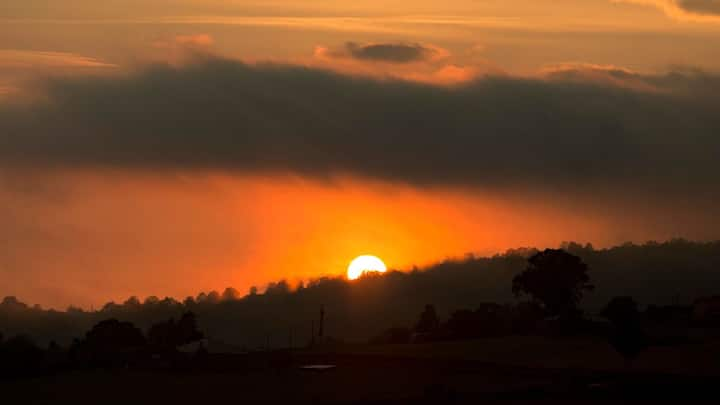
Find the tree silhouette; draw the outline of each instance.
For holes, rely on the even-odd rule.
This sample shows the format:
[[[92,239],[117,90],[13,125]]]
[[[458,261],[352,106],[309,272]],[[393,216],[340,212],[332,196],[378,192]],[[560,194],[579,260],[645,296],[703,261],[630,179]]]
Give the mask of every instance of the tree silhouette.
[[[175,348],[179,346],[194,342],[203,338],[203,334],[198,330],[196,317],[194,313],[190,312],[185,312],[178,322],[171,318],[170,320],[152,325],[148,332],[148,342],[153,346],[171,349]]]
[[[607,319],[616,327],[631,327],[629,326],[639,325],[640,315],[637,302],[632,297],[626,296],[613,298],[601,312],[601,316]]]
[[[114,366],[127,364],[137,351],[145,346],[146,342],[142,332],[130,322],[122,322],[115,319],[108,319],[98,323],[87,333],[84,340],[76,342],[71,349],[72,356],[77,360],[88,361],[91,365]]]
[[[439,326],[439,320],[434,306],[430,304],[427,304],[423,312],[421,313],[420,318],[416,324],[415,331],[419,333],[427,333],[435,331]]]
[[[6,310],[15,311],[24,310],[28,308],[28,305],[20,301],[14,296],[6,296],[0,303],[1,307]]]
[[[627,367],[630,367],[632,362],[648,345],[647,339],[642,329],[640,315],[637,302],[631,297],[616,297],[612,299],[601,313],[601,315],[609,320],[613,325],[614,329],[609,340],[610,344],[622,355],[625,360]]]
[[[42,366],[44,358],[44,352],[35,343],[30,337],[23,335],[9,338],[0,345],[0,376],[11,376],[26,375],[37,372]]]
[[[145,339],[141,331],[129,322],[121,322],[115,319],[103,320],[97,324],[86,334],[85,343],[94,348],[111,349],[123,349],[143,346],[145,343]]]
[[[192,312],[185,312],[177,324],[177,341],[179,345],[191,343],[203,339],[204,335],[198,328],[196,315]]]
[[[476,338],[486,336],[499,335],[505,332],[502,317],[510,314],[500,314],[503,309],[500,305],[493,303],[483,303],[474,311],[465,309],[453,312],[447,322],[446,326],[454,338],[459,338],[463,339],[470,338]]]
[[[242,297],[238,290],[234,288],[230,287],[227,287],[222,294],[221,299],[224,301],[232,301],[240,299]]]
[[[175,334],[176,326],[174,318],[167,321],[153,324],[148,331],[147,336],[149,344],[155,347],[169,348],[176,347],[175,340]]]
[[[465,309],[453,312],[447,322],[447,328],[452,333],[452,337],[456,339],[469,338],[475,338],[481,336],[483,325],[475,312],[470,310]]]
[[[571,317],[576,313],[578,305],[585,291],[592,291],[595,287],[589,283],[590,279],[587,273],[588,267],[580,258],[561,250],[547,249],[529,258],[527,268],[512,280],[512,291],[515,296],[528,295],[541,304],[550,315],[566,317]]]
[[[220,302],[221,298],[220,294],[216,291],[212,290],[214,291],[212,291],[208,293],[205,301],[208,303],[212,304]]]
[[[203,334],[198,330],[196,316],[191,312],[185,312],[177,323],[173,318],[167,321],[155,324],[149,329],[147,341],[139,328],[128,322],[121,322],[114,318],[102,321],[93,326],[91,330],[87,332],[83,340],[75,339],[69,349],[69,358],[81,364],[86,364],[98,366],[125,366],[141,359],[148,354],[147,343],[151,344],[155,349],[164,352],[173,352],[179,346],[202,339]],[[162,301],[154,301],[153,305],[159,305]],[[57,345],[51,343],[50,350]]]
[[[51,352],[58,352],[62,350],[61,348],[56,341],[52,340],[48,345],[48,351]]]
[[[68,346],[76,336],[81,336],[100,320],[114,318],[132,322],[146,333],[153,323],[174,318],[176,323],[185,311],[194,311],[202,322],[202,327],[221,340],[242,346],[257,347],[265,343],[267,330],[286,331],[313,317],[317,318],[315,309],[322,303],[333,310],[332,335],[349,340],[366,340],[393,326],[406,323],[412,330],[425,303],[433,303],[437,308],[456,309],[475,309],[480,301],[510,302],[513,296],[511,288],[513,277],[526,269],[529,258],[539,252],[532,248],[521,248],[491,257],[468,257],[450,260],[410,272],[388,272],[364,282],[348,282],[339,277],[322,278],[308,281],[304,290],[292,290],[287,294],[263,294],[264,287],[251,289],[246,296],[234,301],[221,301],[217,304],[190,299],[172,306],[142,304],[144,297],[92,310],[70,308],[66,311],[36,310],[14,298],[0,299],[0,328],[7,339],[19,332],[31,331],[38,344],[45,348],[52,338],[62,346]],[[634,299],[647,304],[666,303],[678,298],[681,302],[692,302],[699,296],[712,296],[720,282],[720,242],[687,242],[677,240],[668,242],[618,246],[605,249],[576,251],[578,247],[568,243],[569,253],[580,256],[591,268],[589,273],[599,292],[583,296],[581,305],[600,309],[622,291],[633,291]],[[512,308],[510,326],[515,333],[533,333],[548,314],[539,300],[523,299],[521,304]],[[347,305],[352,294],[362,295],[363,306]],[[662,310],[658,316],[675,316],[673,310]]]

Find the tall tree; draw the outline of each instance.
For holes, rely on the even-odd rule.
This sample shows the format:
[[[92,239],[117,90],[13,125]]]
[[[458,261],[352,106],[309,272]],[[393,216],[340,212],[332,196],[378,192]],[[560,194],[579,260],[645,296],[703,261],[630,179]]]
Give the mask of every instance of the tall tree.
[[[516,297],[528,295],[543,306],[550,315],[567,317],[576,313],[578,305],[586,291],[592,291],[595,287],[589,283],[588,266],[578,257],[561,250],[547,249],[528,258],[528,267],[513,279],[512,290]]]

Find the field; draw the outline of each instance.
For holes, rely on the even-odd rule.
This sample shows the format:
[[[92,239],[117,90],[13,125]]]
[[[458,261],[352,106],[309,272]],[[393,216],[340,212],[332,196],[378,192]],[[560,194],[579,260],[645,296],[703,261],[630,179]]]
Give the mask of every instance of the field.
[[[641,356],[629,371],[625,369],[621,358],[601,341],[581,339],[557,339],[530,337],[514,337],[464,342],[416,345],[348,346],[333,350],[258,353],[233,355],[212,354],[192,367],[172,370],[132,370],[76,371],[29,380],[5,381],[0,387],[7,404],[195,404],[242,403],[475,403],[479,401],[543,399],[604,400],[640,399],[684,401],[688,399],[718,396],[713,386],[719,375],[720,348],[717,344],[687,345],[652,349]],[[299,367],[307,364],[334,364],[337,368],[327,371],[306,371]]]

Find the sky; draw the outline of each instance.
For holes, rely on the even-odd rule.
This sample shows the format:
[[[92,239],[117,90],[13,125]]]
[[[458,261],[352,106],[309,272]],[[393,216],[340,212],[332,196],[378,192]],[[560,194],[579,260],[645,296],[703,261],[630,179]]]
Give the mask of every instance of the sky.
[[[5,0],[0,5],[0,294],[59,309],[72,305],[90,307],[135,295],[183,297],[230,286],[242,291],[280,279],[299,280],[343,274],[354,256],[376,254],[391,268],[403,270],[469,254],[491,254],[522,246],[553,247],[568,239],[602,246],[682,237],[700,240],[719,239],[720,71],[720,0],[368,0],[364,1],[326,0]]]

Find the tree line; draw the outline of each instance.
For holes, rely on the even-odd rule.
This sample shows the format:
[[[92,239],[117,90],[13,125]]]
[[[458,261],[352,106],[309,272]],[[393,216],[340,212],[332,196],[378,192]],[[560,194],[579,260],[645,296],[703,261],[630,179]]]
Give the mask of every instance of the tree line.
[[[401,344],[473,339],[522,334],[552,333],[557,334],[583,334],[602,335],[629,363],[653,342],[645,333],[639,305],[632,297],[620,296],[613,298],[599,314],[607,323],[590,320],[579,306],[585,294],[594,290],[589,273],[588,265],[579,257],[560,249],[546,249],[527,258],[527,268],[512,279],[512,291],[517,298],[527,297],[516,305],[501,305],[490,302],[481,304],[474,310],[463,309],[455,311],[442,323],[433,304],[427,304],[413,327],[392,327],[369,342],[377,344]]]
[[[146,331],[159,319],[179,318],[187,311],[197,314],[201,329],[211,338],[249,349],[268,346],[283,347],[292,335],[297,343],[310,340],[312,321],[323,304],[326,309],[325,334],[346,341],[365,341],[396,325],[407,325],[427,303],[432,303],[440,317],[448,318],[459,308],[474,308],[469,312],[458,314],[453,322],[461,326],[468,317],[481,316],[489,319],[504,311],[512,311],[512,316],[501,316],[511,330],[520,331],[527,329],[535,309],[513,291],[515,277],[526,269],[529,258],[540,253],[536,248],[522,248],[489,257],[468,256],[460,259],[448,260],[426,268],[403,272],[391,271],[382,275],[370,275],[351,282],[341,277],[321,278],[293,288],[283,280],[263,288],[253,288],[245,294],[229,288],[221,292],[206,292],[181,300],[170,298],[149,297],[143,300],[133,297],[118,303],[111,302],[96,310],[90,311],[71,307],[64,311],[48,310],[25,304],[13,297],[6,297],[0,304],[0,330],[7,336],[30,335],[43,347],[53,340],[64,347],[102,320],[113,319],[130,322]],[[689,305],[697,298],[716,294],[720,279],[720,242],[692,242],[679,239],[661,243],[627,244],[606,249],[596,249],[587,244],[565,243],[561,248],[579,259],[589,267],[594,290],[583,289],[584,296],[576,308],[597,316],[615,295],[631,296],[644,305],[660,307],[675,303]],[[570,295],[547,305],[556,306],[574,298]],[[528,275],[525,283],[534,283],[532,275]]]
[[[145,333],[130,322],[108,319],[98,322],[81,338],[75,338],[69,346],[63,347],[52,340],[45,349],[39,347],[29,335],[18,335],[6,340],[0,333],[0,377],[22,377],[55,372],[72,368],[98,368],[128,367],[149,362],[151,358],[173,363],[183,359],[178,351],[178,347],[202,340],[205,335],[198,329],[196,316],[191,312],[185,312],[177,322],[174,318],[153,324]],[[195,355],[203,355],[204,346],[200,345],[195,351]]]

